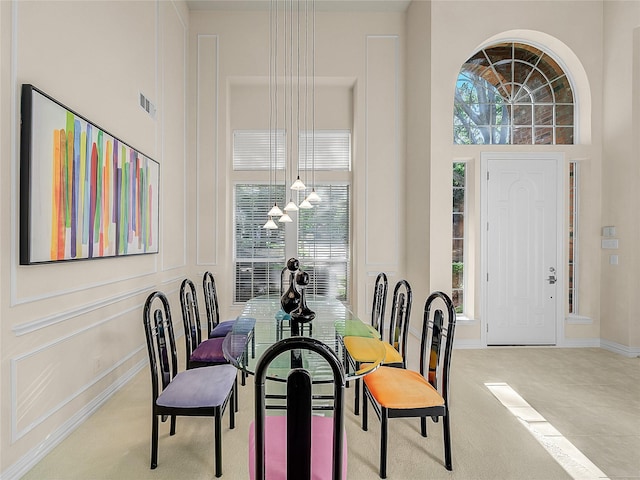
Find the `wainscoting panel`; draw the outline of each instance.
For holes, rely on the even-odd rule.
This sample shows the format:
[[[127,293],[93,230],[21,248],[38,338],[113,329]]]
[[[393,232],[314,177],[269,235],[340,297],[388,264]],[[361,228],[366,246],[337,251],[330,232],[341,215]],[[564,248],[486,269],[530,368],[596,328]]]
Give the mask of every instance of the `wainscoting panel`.
[[[197,163],[196,190],[196,217],[197,265],[217,265],[218,187],[218,51],[218,36],[201,34],[197,37],[196,134],[196,159]]]
[[[399,80],[399,38],[395,35],[371,35],[367,37],[366,57],[366,102],[365,106],[366,124],[365,138],[366,170],[366,254],[366,267],[378,266],[382,269],[397,268],[399,260],[399,225],[403,216],[399,210],[400,183]]]

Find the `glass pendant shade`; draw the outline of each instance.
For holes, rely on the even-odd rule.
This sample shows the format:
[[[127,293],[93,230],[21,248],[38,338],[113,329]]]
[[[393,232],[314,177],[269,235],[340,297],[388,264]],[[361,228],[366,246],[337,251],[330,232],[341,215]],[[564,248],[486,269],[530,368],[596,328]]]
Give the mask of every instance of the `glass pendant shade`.
[[[313,205],[307,200],[309,199],[306,199],[300,204],[299,208],[304,209],[309,209],[313,208]]]
[[[276,223],[273,221],[272,217],[269,217],[268,221],[264,224],[263,228],[268,229],[276,229],[278,228]]]
[[[293,190],[295,190],[300,191],[305,189],[306,188],[303,182],[301,181],[299,175],[297,178],[290,188]]]
[[[281,209],[277,206],[277,202],[271,209],[268,213],[268,215],[272,217],[275,216],[279,216],[283,215],[283,213]]]
[[[311,193],[307,196],[307,200],[310,202],[320,202],[321,200],[321,198],[316,192],[314,188]]]
[[[291,200],[290,201],[284,208],[285,212],[296,211],[300,210],[299,209],[297,205]]]
[[[289,214],[285,212],[279,219],[279,222],[286,223],[292,222],[293,221],[289,215]]]

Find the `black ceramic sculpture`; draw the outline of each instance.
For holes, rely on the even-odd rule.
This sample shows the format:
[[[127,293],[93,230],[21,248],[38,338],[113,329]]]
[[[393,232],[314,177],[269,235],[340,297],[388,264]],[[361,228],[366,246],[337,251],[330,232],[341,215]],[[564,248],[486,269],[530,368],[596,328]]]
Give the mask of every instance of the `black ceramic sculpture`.
[[[300,306],[301,295],[295,284],[296,273],[299,268],[299,261],[295,258],[290,258],[287,262],[287,268],[290,273],[290,283],[289,288],[285,291],[280,300],[282,309],[288,314]]]
[[[305,294],[306,287],[309,283],[309,274],[300,270],[296,275],[296,283],[300,291],[301,298],[298,307],[291,312],[291,319],[300,323],[307,323],[311,321],[315,318],[315,312],[309,309],[306,303]]]

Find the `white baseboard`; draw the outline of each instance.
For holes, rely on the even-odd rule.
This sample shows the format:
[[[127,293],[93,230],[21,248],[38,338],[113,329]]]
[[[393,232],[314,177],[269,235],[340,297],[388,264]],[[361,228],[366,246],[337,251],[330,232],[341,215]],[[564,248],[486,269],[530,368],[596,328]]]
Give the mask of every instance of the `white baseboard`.
[[[585,338],[569,339],[565,338],[560,342],[558,342],[557,347],[564,348],[597,348],[601,347],[601,340],[598,338]]]
[[[18,480],[23,476],[68,436],[85,421],[99,408],[109,400],[114,393],[115,393],[127,383],[143,368],[148,364],[148,360],[144,359],[136,364],[122,376],[113,383],[63,424],[55,431],[48,435],[46,439],[38,445],[32,449],[19,460],[4,471],[0,473],[0,480]]]
[[[623,345],[607,340],[601,339],[600,344],[601,348],[605,349],[612,352],[631,358],[636,357],[640,357],[640,347],[631,347]]]

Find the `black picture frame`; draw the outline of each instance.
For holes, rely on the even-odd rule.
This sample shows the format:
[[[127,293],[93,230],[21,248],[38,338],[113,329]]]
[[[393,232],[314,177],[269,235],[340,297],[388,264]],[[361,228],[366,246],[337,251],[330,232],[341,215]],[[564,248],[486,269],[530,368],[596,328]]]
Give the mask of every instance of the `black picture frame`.
[[[23,84],[21,94],[20,189],[20,265],[94,259],[143,254],[159,253],[159,204],[160,164],[151,158],[64,105],[31,84]]]

